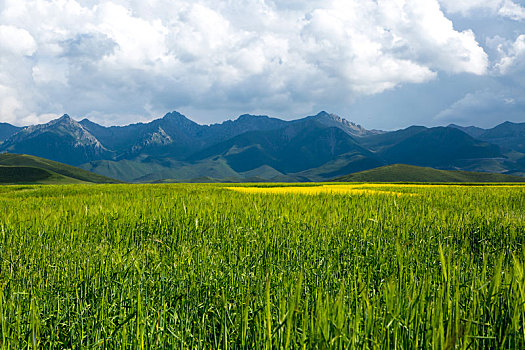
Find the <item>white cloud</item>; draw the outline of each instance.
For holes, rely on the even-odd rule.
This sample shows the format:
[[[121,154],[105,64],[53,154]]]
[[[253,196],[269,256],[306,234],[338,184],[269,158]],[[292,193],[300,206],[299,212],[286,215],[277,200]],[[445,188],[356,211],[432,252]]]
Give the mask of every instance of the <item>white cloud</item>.
[[[514,42],[507,41],[499,38],[501,42],[497,45],[497,50],[500,56],[499,61],[495,65],[495,72],[505,75],[516,71],[517,70],[525,68],[525,35],[521,34]]]
[[[102,120],[100,116],[109,115],[118,123],[132,122],[128,117],[149,113],[160,114],[172,109],[265,111],[269,113],[310,112],[312,106],[346,104],[359,96],[379,93],[407,83],[422,83],[435,78],[439,72],[485,74],[488,64],[487,55],[478,44],[472,31],[457,31],[441,10],[437,0],[368,0],[290,1],[232,0],[227,2],[178,0],[5,0],[0,6],[0,48],[12,54],[0,57],[0,77],[5,89],[0,92],[0,119],[19,123],[23,120],[44,120],[52,114],[67,112],[75,116],[90,115]]]
[[[476,40],[473,32],[469,30],[461,32],[454,30],[453,23],[441,13],[438,1],[420,1],[416,0],[398,1],[380,0],[379,6],[386,21],[391,27],[393,34],[397,36],[395,43],[400,50],[404,50],[408,56],[434,68],[455,73],[465,72],[477,74],[485,74],[488,63],[487,56]]]
[[[33,55],[36,50],[37,46],[35,40],[27,30],[7,25],[0,25],[0,52],[4,54],[12,54],[16,56],[29,56]]]
[[[525,8],[522,6],[510,0],[506,0],[500,8],[498,12],[501,15],[510,18],[514,20],[525,20]]]
[[[525,8],[519,4],[512,0],[439,0],[447,12],[452,13],[460,13],[465,16],[469,16],[476,11],[488,11],[492,13],[518,21],[525,19]]]
[[[167,55],[166,38],[168,30],[162,23],[160,19],[149,21],[133,16],[131,11],[122,6],[107,2],[97,6],[95,10],[96,16],[94,31],[102,33],[117,43],[118,48],[114,54],[105,58],[111,63],[128,68],[136,68],[140,69],[144,66],[155,64],[156,60],[161,60]]]
[[[20,101],[15,97],[16,92],[12,89],[8,87],[0,85],[0,111],[1,115],[13,115],[22,107]],[[11,121],[13,120],[8,120]]]

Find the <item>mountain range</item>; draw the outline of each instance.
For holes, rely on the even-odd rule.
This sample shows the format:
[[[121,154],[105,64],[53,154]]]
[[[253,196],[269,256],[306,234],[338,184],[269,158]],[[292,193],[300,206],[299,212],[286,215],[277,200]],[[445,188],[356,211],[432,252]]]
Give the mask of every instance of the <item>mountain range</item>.
[[[178,112],[172,112],[159,119],[146,123],[106,127],[85,119],[77,122],[67,115],[45,124],[21,127],[0,122],[0,152],[21,153],[37,156],[72,165],[106,176],[128,182],[229,181],[322,181],[361,171],[398,163],[431,167],[436,169],[490,172],[523,176],[525,172],[525,123],[506,122],[490,129],[452,125],[431,128],[416,126],[394,131],[369,130],[336,115],[325,112],[299,119],[288,121],[266,116],[245,115],[219,124],[203,125],[194,122]]]

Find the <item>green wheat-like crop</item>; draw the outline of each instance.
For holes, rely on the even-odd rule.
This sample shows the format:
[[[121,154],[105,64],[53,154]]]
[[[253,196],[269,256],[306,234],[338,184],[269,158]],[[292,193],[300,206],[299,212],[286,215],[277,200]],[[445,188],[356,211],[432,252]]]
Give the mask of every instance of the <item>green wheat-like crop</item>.
[[[384,348],[421,349],[525,348],[525,258],[523,244],[525,237],[525,186],[418,186],[374,185],[369,192],[300,194],[245,193],[229,189],[224,185],[114,185],[0,186],[0,349],[52,348],[139,349],[165,348],[226,349],[312,349]],[[384,191],[407,195],[383,195]]]

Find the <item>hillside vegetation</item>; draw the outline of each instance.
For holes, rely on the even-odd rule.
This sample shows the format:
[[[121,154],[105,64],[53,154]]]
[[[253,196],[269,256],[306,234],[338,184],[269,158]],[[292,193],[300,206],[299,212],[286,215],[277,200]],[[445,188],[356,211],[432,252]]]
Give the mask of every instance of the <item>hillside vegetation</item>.
[[[0,183],[43,183],[47,184],[54,183],[122,183],[120,181],[96,174],[79,168],[42,158],[28,155],[4,153],[0,155]]]
[[[332,181],[343,182],[466,182],[470,183],[481,182],[525,182],[525,177],[513,176],[500,174],[477,172],[461,171],[439,170],[431,168],[400,164],[395,164],[355,173],[333,179]]]
[[[83,181],[58,174],[51,171],[40,168],[19,166],[6,166],[0,165],[0,184],[68,184],[83,183]]]

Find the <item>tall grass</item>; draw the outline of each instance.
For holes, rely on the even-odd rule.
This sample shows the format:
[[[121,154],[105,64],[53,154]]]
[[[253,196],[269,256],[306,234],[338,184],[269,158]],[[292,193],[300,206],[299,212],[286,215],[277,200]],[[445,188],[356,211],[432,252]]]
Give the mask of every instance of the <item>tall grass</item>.
[[[418,187],[386,185],[381,190],[418,194],[414,197],[365,194],[348,195],[254,194],[240,193],[215,185],[76,185],[68,186],[22,186],[0,187],[0,344],[2,349],[70,348],[131,349],[168,348],[227,349],[280,348],[431,348],[436,349],[525,348],[525,287],[523,242],[525,238],[525,187]]]

